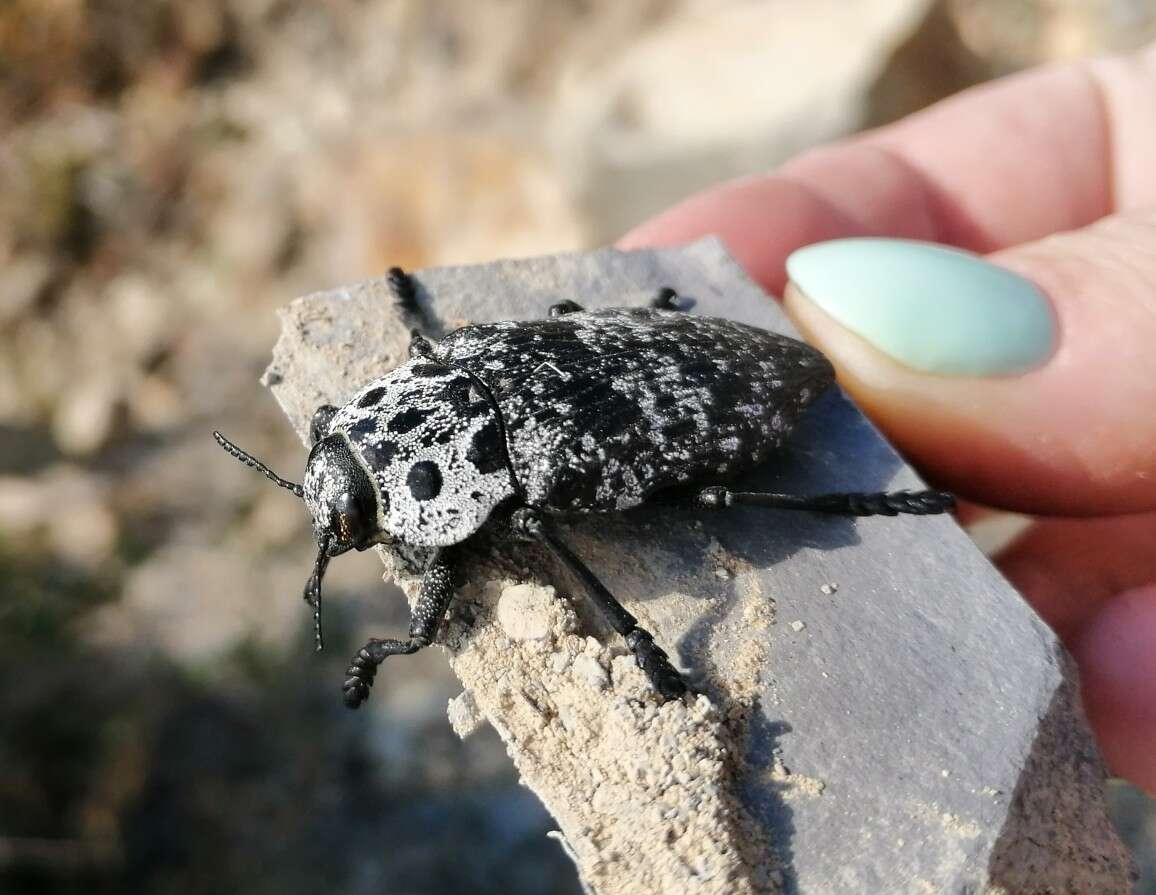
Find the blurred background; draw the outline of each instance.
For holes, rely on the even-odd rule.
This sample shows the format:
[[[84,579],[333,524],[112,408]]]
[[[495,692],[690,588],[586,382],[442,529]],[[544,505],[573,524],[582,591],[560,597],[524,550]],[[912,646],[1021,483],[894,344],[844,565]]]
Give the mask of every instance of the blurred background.
[[[691,191],[722,178],[766,169],[806,146],[893,119],[975,83],[1042,62],[1135,47],[1156,37],[1156,0],[474,0],[3,0],[0,4],[0,891],[7,893],[578,893],[574,870],[547,833],[551,820],[517,778],[492,730],[458,742],[445,720],[445,701],[457,692],[442,656],[432,649],[385,673],[367,712],[347,713],[337,695],[347,648],[312,654],[309,615],[298,598],[313,556],[306,517],[294,499],[224,456],[208,436],[216,426],[293,478],[305,454],[258,380],[277,334],[276,308],[297,295],[379,275],[391,264],[416,267],[594,247]],[[344,644],[406,625],[403,601],[385,590],[373,555],[337,562],[330,575],[330,643]],[[1118,823],[1146,872],[1141,892],[1156,892],[1156,814],[1144,796],[1116,784],[1109,790]]]

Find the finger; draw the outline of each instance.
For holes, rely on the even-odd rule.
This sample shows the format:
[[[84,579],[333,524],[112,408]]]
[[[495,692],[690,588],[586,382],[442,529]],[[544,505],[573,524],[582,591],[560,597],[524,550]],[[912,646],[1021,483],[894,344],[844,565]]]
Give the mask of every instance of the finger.
[[[1079,663],[1087,712],[1108,762],[1117,773],[1151,790],[1156,790],[1156,644],[1156,551],[1152,550],[1156,528],[1156,514],[1087,520],[1042,520],[996,558],[1001,570],[1068,645]]]
[[[1073,653],[1080,668],[1085,707],[1105,758],[1115,773],[1126,778],[1152,794],[1156,794],[1156,650],[1156,586],[1149,585],[1122,593],[1107,603],[1074,644]]]
[[[729,251],[751,277],[770,293],[781,296],[786,280],[784,261],[790,253],[803,245],[839,237],[870,232],[845,210],[827,201],[811,186],[777,176],[731,182],[692,197],[634,229],[618,242],[618,247],[625,249],[680,244],[713,235],[720,237]],[[896,233],[915,237],[925,236],[923,231],[913,227]],[[895,195],[907,197],[908,191],[897,185]]]
[[[1010,249],[993,256],[999,267],[948,249],[883,240],[834,242],[806,248],[790,258],[793,283],[786,295],[786,308],[805,335],[835,362],[841,383],[902,451],[938,482],[982,503],[1039,515],[1107,515],[1156,509],[1156,386],[1152,346],[1156,341],[1156,212],[1138,212],[1106,219],[1094,226]]]
[[[1072,644],[1107,602],[1123,591],[1156,582],[1156,513],[1097,519],[1046,519],[1037,522],[996,557],[997,564],[1009,580],[1065,642]]]
[[[1136,56],[1038,70],[970,90],[899,123],[789,162],[776,175],[735,181],[693,197],[634,229],[618,243],[622,248],[678,244],[716,233],[753,277],[774,294],[780,294],[785,283],[784,260],[792,250],[815,241],[853,235],[890,235],[930,240],[986,251],[1041,237],[1048,232],[1085,226],[1102,216],[1156,202],[1156,119],[1151,97],[1156,85],[1156,47]]]
[[[1151,97],[1156,85],[1156,46],[1134,55],[1038,69],[967,92],[866,137],[869,143],[895,152],[918,171],[930,188],[929,200],[943,205],[937,216],[945,228],[935,240],[985,252],[1040,238],[1052,232],[1083,227],[1108,214],[1123,212],[1156,202],[1156,169],[1149,163],[1156,148],[1156,116]]]

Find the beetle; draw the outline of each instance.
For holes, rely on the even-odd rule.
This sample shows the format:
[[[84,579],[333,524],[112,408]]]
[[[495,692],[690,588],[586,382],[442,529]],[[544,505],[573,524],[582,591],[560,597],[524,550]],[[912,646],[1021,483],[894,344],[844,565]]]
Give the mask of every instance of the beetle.
[[[371,639],[353,658],[343,685],[344,703],[355,709],[367,699],[379,665],[389,656],[415,652],[433,642],[451,602],[461,546],[487,529],[540,543],[579,580],[608,625],[622,637],[661,698],[679,698],[688,688],[666,653],[560,537],[554,522],[568,516],[625,511],[673,488],[699,509],[713,511],[744,505],[858,516],[944,513],[954,507],[953,495],[936,491],[810,495],[733,491],[724,483],[766,461],[790,434],[802,414],[835,383],[834,367],[822,353],[798,340],[727,320],[685,314],[675,291],[664,287],[646,307],[587,310],[570,300],[554,304],[544,319],[468,325],[433,343],[414,328],[407,362],[362,387],[345,406],[322,405],[311,418],[311,448],[302,485],[285,480],[217,432],[213,435],[224,450],[303,499],[311,515],[318,553],[303,596],[313,607],[318,650],[321,646],[321,581],[334,556],[380,544],[424,549],[428,557],[406,639]],[[388,279],[402,311],[421,318],[413,277],[393,267]]]

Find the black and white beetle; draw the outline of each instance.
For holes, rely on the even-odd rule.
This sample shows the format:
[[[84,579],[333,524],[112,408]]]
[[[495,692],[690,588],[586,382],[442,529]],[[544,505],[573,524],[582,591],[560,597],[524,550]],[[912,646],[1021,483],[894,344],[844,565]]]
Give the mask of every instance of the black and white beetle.
[[[730,321],[679,313],[674,290],[662,289],[648,307],[586,311],[570,300],[552,306],[547,319],[466,326],[433,344],[414,330],[408,362],[363,387],[342,409],[327,404],[316,410],[310,427],[313,444],[302,486],[286,480],[215,432],[215,439],[232,455],[302,498],[311,512],[319,551],[304,596],[314,608],[317,644],[321,649],[320,584],[331,557],[383,542],[432,549],[406,640],[372,639],[354,657],[343,686],[345,703],[355,709],[367,698],[379,664],[389,655],[414,653],[434,640],[453,596],[456,547],[484,528],[503,527],[518,537],[540,542],[583,583],[597,609],[626,643],[657,692],[667,699],[682,696],[687,687],[660,647],[556,533],[552,520],[566,515],[617,512],[639,505],[658,491],[679,486],[698,487],[687,500],[705,511],[747,505],[859,516],[942,513],[954,507],[952,495],[936,491],[803,496],[732,491],[720,483],[763,462],[790,433],[799,417],[834,381],[834,368],[820,352],[794,339]],[[404,311],[419,316],[413,279],[395,267],[389,280]]]

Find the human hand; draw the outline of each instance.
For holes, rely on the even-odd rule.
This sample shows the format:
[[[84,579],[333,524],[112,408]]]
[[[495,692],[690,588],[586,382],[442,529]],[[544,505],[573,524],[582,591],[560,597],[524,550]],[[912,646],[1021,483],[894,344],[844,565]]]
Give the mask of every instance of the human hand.
[[[1140,55],[1040,69],[976,88],[885,128],[798,157],[771,175],[732,182],[694,196],[627,234],[620,247],[670,245],[717,233],[753,277],[774,294],[786,293],[786,309],[806,336],[836,363],[841,384],[904,453],[933,480],[978,503],[1047,516],[997,558],[1002,570],[1065,641],[1079,662],[1088,715],[1113,771],[1156,793],[1156,49],[1155,45]],[[916,245],[836,243],[807,250],[787,260],[796,249],[819,241],[854,236],[904,237],[968,249],[1021,276],[1002,274],[984,262]]]

